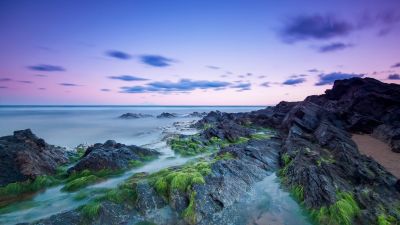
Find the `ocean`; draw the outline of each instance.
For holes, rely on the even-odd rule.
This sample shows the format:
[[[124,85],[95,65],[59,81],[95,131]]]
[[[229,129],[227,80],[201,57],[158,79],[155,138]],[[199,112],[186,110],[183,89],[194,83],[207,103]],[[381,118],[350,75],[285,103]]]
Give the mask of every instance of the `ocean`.
[[[132,106],[0,106],[0,136],[11,135],[13,131],[30,128],[34,134],[43,139],[48,143],[68,148],[73,148],[80,144],[85,144],[90,145],[96,143],[102,143],[109,139],[125,144],[145,145],[157,141],[164,129],[170,126],[175,122],[182,122],[195,120],[200,118],[192,117],[187,117],[187,115],[193,112],[208,112],[218,110],[224,112],[243,112],[261,109],[265,107],[239,106]],[[125,113],[135,113],[150,114],[155,117],[133,119],[121,119],[117,117]],[[163,112],[176,113],[178,117],[169,119],[161,119],[155,118]]]

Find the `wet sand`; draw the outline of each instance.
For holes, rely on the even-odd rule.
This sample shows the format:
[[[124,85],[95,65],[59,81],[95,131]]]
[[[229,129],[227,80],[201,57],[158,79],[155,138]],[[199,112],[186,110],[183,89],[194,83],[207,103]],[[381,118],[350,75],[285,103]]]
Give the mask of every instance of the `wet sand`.
[[[396,177],[400,179],[400,153],[392,152],[389,145],[369,135],[365,135],[353,134],[352,139],[357,144],[359,151],[363,154],[370,156],[383,166]]]

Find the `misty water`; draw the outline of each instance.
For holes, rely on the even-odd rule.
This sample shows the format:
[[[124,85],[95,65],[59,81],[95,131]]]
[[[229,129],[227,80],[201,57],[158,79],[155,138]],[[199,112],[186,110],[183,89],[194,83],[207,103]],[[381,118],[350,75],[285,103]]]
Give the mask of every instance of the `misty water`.
[[[181,165],[196,158],[178,157],[166,144],[165,137],[171,134],[195,134],[196,130],[189,128],[185,125],[199,118],[187,117],[190,112],[208,112],[214,110],[219,110],[225,112],[245,112],[259,109],[262,107],[161,107],[155,106],[131,107],[97,106],[52,107],[2,106],[0,110],[0,136],[11,135],[13,131],[30,128],[39,137],[45,139],[47,143],[65,147],[70,150],[74,149],[78,144],[87,144],[102,143],[110,139],[125,144],[132,144],[155,149],[163,154],[157,159],[147,163],[144,166],[127,171],[121,175],[113,177],[75,192],[61,192],[62,185],[49,188],[43,191],[24,198],[0,209],[0,224],[14,224],[24,222],[32,222],[59,213],[74,209],[87,203],[90,199],[77,200],[76,195],[83,192],[91,193],[91,198],[103,192],[105,188],[113,188],[136,173],[145,172],[151,173],[172,166]],[[296,202],[280,186],[274,173],[258,184],[241,200],[237,204],[245,205],[236,215],[240,223],[251,224],[265,224],[266,220],[270,224],[308,224],[307,219],[302,213]],[[150,114],[155,117],[126,120],[117,118],[126,112]],[[163,112],[177,113],[177,118],[159,119],[154,116]]]

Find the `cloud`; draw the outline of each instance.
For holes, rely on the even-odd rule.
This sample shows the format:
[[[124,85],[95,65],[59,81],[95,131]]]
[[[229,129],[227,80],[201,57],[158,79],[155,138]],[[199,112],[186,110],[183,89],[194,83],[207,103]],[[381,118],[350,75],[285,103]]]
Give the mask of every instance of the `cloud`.
[[[63,67],[54,65],[44,64],[37,64],[39,65],[29,66],[27,67],[30,69],[36,71],[46,72],[50,72],[65,71],[65,69]]]
[[[315,73],[321,72],[319,70],[315,69],[309,69],[308,72]]]
[[[335,80],[350,79],[348,78],[357,77],[362,77],[366,74],[343,73],[341,72],[333,72],[331,73],[317,75],[319,76],[319,80],[315,85],[317,86],[333,84]]]
[[[38,88],[38,90],[46,90],[46,88]]]
[[[108,92],[112,90],[105,88],[101,89],[100,90],[100,91],[104,92]]]
[[[34,81],[21,80],[17,82],[28,84],[32,84],[33,82]]]
[[[8,82],[13,80],[9,78],[0,78],[0,82]]]
[[[345,49],[354,46],[351,44],[347,44],[339,42],[335,42],[330,44],[320,46],[318,49],[318,50],[320,53],[324,53],[336,51]]]
[[[175,60],[158,55],[143,55],[139,57],[142,63],[155,67],[166,67],[171,65],[171,62],[174,62]]]
[[[59,85],[64,86],[71,87],[73,87],[82,86],[77,84],[71,83],[59,83]]]
[[[9,87],[6,86],[0,86],[0,89],[5,89]]]
[[[265,83],[261,83],[260,86],[267,87],[271,87],[271,83],[269,82],[263,82]]]
[[[391,66],[391,68],[396,68],[400,67],[400,62],[398,63],[397,63]]]
[[[348,22],[343,20],[339,20],[332,16],[328,15],[302,15],[288,20],[284,27],[280,30],[280,34],[283,40],[288,43],[294,43],[294,42],[312,39],[323,40],[330,39],[336,37],[345,36],[352,32],[354,29],[353,25]]]
[[[221,68],[217,66],[207,65],[206,67],[210,69],[218,70],[221,69]]]
[[[47,75],[40,74],[36,74],[35,76],[40,77],[47,77]]]
[[[265,78],[267,77],[265,75],[261,75],[257,77],[260,79]]]
[[[167,81],[157,82],[153,82],[149,83],[144,86],[121,87],[121,92],[126,93],[135,93],[158,92],[185,92],[192,91],[198,89],[204,89],[202,90],[211,89],[216,89],[228,87],[230,84],[229,82],[215,81],[211,81],[201,80],[195,81],[188,79],[182,79],[176,82]]]
[[[240,84],[236,84],[231,86],[230,87],[234,89],[239,89],[236,91],[242,91],[251,90],[251,83],[238,83]]]
[[[122,60],[127,60],[131,58],[132,56],[127,53],[121,51],[115,50],[110,50],[106,52],[106,54],[107,56]]]
[[[303,83],[307,80],[304,78],[290,78],[292,79],[288,79],[281,84],[286,85],[296,85],[302,83]]]
[[[299,78],[306,77],[309,75],[303,74],[294,74],[296,75],[291,75],[290,78]]]
[[[388,79],[391,80],[400,80],[400,75],[398,74],[390,74],[389,76],[388,74]]]
[[[142,81],[149,80],[144,78],[128,75],[120,75],[118,76],[109,76],[108,78],[117,80],[128,81]]]

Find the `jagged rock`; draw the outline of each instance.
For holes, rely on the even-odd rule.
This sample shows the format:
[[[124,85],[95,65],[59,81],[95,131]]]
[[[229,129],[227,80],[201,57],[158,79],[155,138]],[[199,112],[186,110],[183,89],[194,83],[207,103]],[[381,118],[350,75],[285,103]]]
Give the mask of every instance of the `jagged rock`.
[[[153,157],[160,155],[157,151],[139,147],[134,145],[130,145],[130,146],[119,143],[112,140],[107,140],[104,144],[98,143],[88,148],[83,156],[77,164],[72,167],[67,171],[70,173],[76,171],[78,172],[87,169],[93,171],[98,171],[104,169],[119,170],[124,169],[128,169],[130,160],[137,160],[142,161],[144,156]]]
[[[204,185],[195,185],[193,189],[196,193],[195,199],[196,205],[196,214],[197,224],[229,224],[230,218],[226,218],[220,212],[224,210],[229,210],[232,205],[251,188],[254,183],[259,182],[278,167],[278,154],[281,142],[278,138],[273,140],[251,141],[247,144],[236,145],[222,149],[218,154],[225,154],[228,152],[235,157],[231,160],[224,160],[218,161],[211,166],[212,171],[210,175],[206,176]]]
[[[144,118],[153,117],[153,116],[149,114],[135,113],[124,113],[126,114],[121,114],[123,115],[119,116],[119,118],[124,119],[133,119]]]
[[[147,182],[139,182],[137,185],[136,189],[137,193],[137,198],[136,209],[142,214],[147,214],[150,212],[163,207],[166,206],[166,203]]]
[[[45,175],[51,175],[55,173],[57,167],[68,162],[68,154],[64,148],[54,146],[48,144],[42,139],[33,134],[30,129],[15,131],[13,135],[9,136],[0,137],[0,187],[11,183],[24,181],[30,179],[34,179],[38,176]]]
[[[189,114],[188,117],[203,117],[207,115],[209,113],[205,112],[193,112]]]
[[[251,130],[245,127],[241,126],[237,124],[232,121],[226,120],[226,122],[219,123],[219,124],[215,126],[205,130],[202,135],[204,138],[209,139],[212,137],[217,137],[221,139],[225,139],[232,142],[236,140],[241,137],[247,137],[251,134]]]
[[[393,151],[400,152],[398,141],[400,137],[400,86],[396,84],[387,84],[371,78],[350,78],[352,79],[340,80],[335,81],[332,89],[326,91],[325,95],[315,96],[310,96],[307,100],[312,101],[321,106],[328,111],[334,113],[346,123],[346,129],[351,132],[372,133],[381,133],[376,136],[381,138],[392,146]],[[380,131],[385,130],[385,135]]]
[[[156,117],[158,118],[173,118],[177,117],[177,114],[173,113],[164,112],[162,113],[161,114]]]

